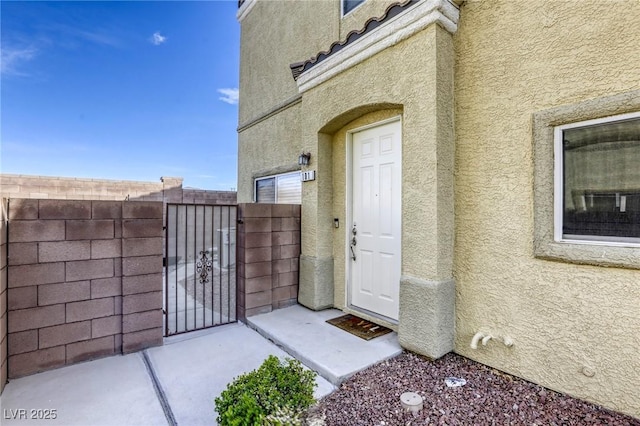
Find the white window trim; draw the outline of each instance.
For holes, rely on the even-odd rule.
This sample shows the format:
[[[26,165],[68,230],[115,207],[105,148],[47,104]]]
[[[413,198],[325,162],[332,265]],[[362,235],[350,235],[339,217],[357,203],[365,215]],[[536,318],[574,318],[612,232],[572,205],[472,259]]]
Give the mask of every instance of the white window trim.
[[[278,203],[277,196],[278,193],[277,188],[277,178],[282,176],[291,175],[298,173],[301,176],[302,171],[298,170],[287,172],[270,175],[262,176],[254,178],[253,185],[253,202],[257,204],[257,182],[261,180],[272,179],[270,178],[275,178],[276,182],[276,185],[274,189],[275,193],[274,194],[274,203]]]
[[[638,238],[627,237],[587,236],[573,236],[569,238],[563,236],[564,185],[563,166],[564,162],[563,143],[563,132],[568,129],[579,128],[597,125],[638,118],[640,117],[640,112],[630,113],[583,121],[557,126],[554,129],[554,241],[560,243],[583,244],[619,247],[640,247],[640,242]]]
[[[306,92],[342,72],[360,63],[387,48],[391,47],[412,36],[433,23],[437,23],[452,34],[456,32],[459,15],[459,10],[452,2],[445,0],[423,0],[405,12],[383,23],[379,27],[356,40],[303,73],[298,77],[297,82],[300,93]]]

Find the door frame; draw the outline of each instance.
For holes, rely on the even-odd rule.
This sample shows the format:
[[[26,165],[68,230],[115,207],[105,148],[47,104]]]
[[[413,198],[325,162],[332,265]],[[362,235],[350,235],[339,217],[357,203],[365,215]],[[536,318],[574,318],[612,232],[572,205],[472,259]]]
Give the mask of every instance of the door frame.
[[[401,142],[401,149],[404,144],[402,136],[402,115],[397,115],[389,118],[352,129],[350,129],[346,132],[345,155],[346,162],[345,173],[346,180],[345,203],[345,213],[347,226],[344,227],[343,236],[345,244],[345,283],[344,306],[349,309],[355,311],[359,311],[391,323],[398,323],[398,320],[393,319],[363,308],[351,304],[352,268],[353,263],[351,260],[350,245],[351,225],[353,222],[353,134],[373,128],[396,122],[400,122]],[[403,162],[403,156],[401,153],[401,162]],[[402,243],[401,245],[401,255],[402,253]]]

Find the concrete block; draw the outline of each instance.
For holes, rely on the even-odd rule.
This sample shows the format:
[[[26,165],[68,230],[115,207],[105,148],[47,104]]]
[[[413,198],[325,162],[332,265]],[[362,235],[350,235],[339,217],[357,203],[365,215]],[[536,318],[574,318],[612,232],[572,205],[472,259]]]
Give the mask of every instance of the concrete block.
[[[40,200],[39,205],[39,219],[91,219],[91,202],[87,201],[65,200]]]
[[[273,246],[272,249],[272,260],[276,260],[281,259],[281,246]]]
[[[114,259],[99,259],[95,260],[70,261],[66,263],[66,281],[72,281],[89,280],[99,278],[108,278],[114,276]]]
[[[6,292],[8,284],[7,276],[8,268],[4,268],[0,269],[0,293]]]
[[[34,351],[38,349],[38,332],[39,331],[35,330],[22,331],[24,332],[11,333],[7,341],[8,345],[8,355],[12,355]]]
[[[162,255],[163,245],[163,238],[160,237],[156,238],[132,238],[123,240],[123,257],[141,256]]]
[[[157,273],[161,274],[163,269],[162,260],[162,256],[157,255],[155,256],[129,257],[122,260],[122,274],[125,276],[144,275]]]
[[[163,327],[158,327],[158,328],[123,334],[122,339],[122,353],[128,353],[133,352],[147,348],[162,345],[163,341]]]
[[[249,263],[245,263],[245,278],[249,279],[250,278],[265,276],[271,276],[272,272],[272,261],[267,262]]]
[[[274,260],[272,264],[272,269],[273,273],[278,273],[291,272],[292,268],[291,267],[291,260],[289,259],[280,259],[278,260]]]
[[[157,291],[162,291],[163,285],[162,274],[151,274],[149,275],[144,275],[125,277],[122,278],[122,283],[123,295],[152,292]]]
[[[244,218],[244,229],[246,233],[261,232],[271,232],[272,230],[271,218]]]
[[[299,271],[299,259],[297,256],[296,258],[292,258],[290,259],[291,265],[291,271]]]
[[[439,281],[429,281],[413,277],[403,276],[400,283],[400,312],[398,332],[399,343],[406,349],[434,359],[439,358],[454,349],[455,327],[455,280]]]
[[[35,329],[61,324],[65,322],[65,306],[61,304],[49,306],[32,308],[13,311],[8,311],[8,329],[9,333]]]
[[[290,298],[290,292],[289,287],[277,287],[279,288],[274,288],[272,291],[272,303],[273,305],[277,305],[277,303],[282,301],[289,300]]]
[[[290,298],[296,302],[297,304],[297,300],[299,292],[299,285],[291,285],[293,286],[289,286],[290,292]]]
[[[8,265],[14,265],[33,264],[38,263],[38,243],[34,242],[30,243],[13,243],[9,244],[11,256],[8,260]],[[3,245],[2,250],[3,258],[5,256],[7,245]]]
[[[94,339],[67,345],[66,350],[66,362],[69,364],[98,358],[114,354],[115,352],[115,341],[114,336],[107,336],[98,339]]]
[[[122,220],[117,219],[115,220],[114,221],[114,238],[117,239],[121,239],[122,237]]]
[[[277,204],[272,206],[272,216],[275,217],[285,218],[292,217],[293,215],[293,205],[287,204]]]
[[[90,259],[90,241],[60,241],[58,242],[41,242],[38,246],[38,253],[40,263],[63,261],[68,261]]]
[[[278,217],[274,217],[273,219],[272,217],[272,232],[280,232],[282,229],[282,218]]]
[[[33,220],[38,219],[38,200],[32,199],[14,199],[12,198],[9,202],[8,212],[8,217],[10,221],[17,220]]]
[[[249,308],[245,310],[245,317],[249,317],[266,313],[272,312],[273,309],[271,305],[265,305],[267,306],[262,306],[254,308]]]
[[[245,279],[245,293],[250,294],[248,293],[253,293],[266,291],[272,289],[272,276],[262,276],[264,277],[250,278]]]
[[[70,303],[66,304],[66,322],[74,322],[103,317],[114,315],[114,299],[110,297],[108,298],[96,299]]]
[[[65,364],[65,346],[60,346],[21,354],[9,356],[9,366],[8,377],[11,379],[33,374],[38,372],[54,368],[59,367]]]
[[[114,258],[114,276],[117,277],[122,277],[122,258]]]
[[[114,201],[92,201],[92,219],[120,219],[122,216],[122,202]]]
[[[68,220],[66,223],[66,240],[86,240],[107,239],[111,239],[115,238],[114,227],[114,220]]]
[[[39,348],[41,349],[86,340],[91,338],[91,321],[82,321],[84,322],[79,322],[38,329],[39,339]]]
[[[122,247],[122,243],[120,239],[109,239],[105,240],[94,240],[90,242],[90,249],[91,259],[116,258],[121,257]]]
[[[123,333],[128,333],[155,328],[163,326],[163,316],[161,308],[150,311],[127,314],[122,315],[122,329]]]
[[[295,258],[299,257],[300,255],[300,245],[296,244],[291,244],[293,245],[284,245],[280,247],[281,250],[280,255],[280,259]]]
[[[272,217],[271,210],[272,206],[270,204],[252,203],[238,204],[238,218],[244,218],[257,217],[268,218]]]
[[[57,263],[37,264],[31,265],[9,266],[11,281],[8,283],[10,288],[36,285],[65,282],[65,265],[62,261]]]
[[[26,242],[59,241],[65,240],[65,222],[61,220],[31,220],[27,221],[17,220],[11,222],[9,229],[9,240],[11,243]]]
[[[97,299],[106,297],[115,296],[121,295],[122,291],[122,282],[120,277],[110,277],[112,278],[94,279],[90,281],[91,295],[91,299]]]
[[[272,302],[272,291],[270,290],[259,292],[246,294],[245,305],[245,309],[247,310],[258,307],[265,306],[271,306]]]
[[[115,315],[108,317],[100,318],[91,320],[91,337],[95,339],[101,337],[118,334],[122,332],[122,315]]]
[[[297,244],[298,242],[293,240],[293,231],[282,231],[278,232],[272,232],[272,245],[277,245],[282,246],[286,245]]]
[[[116,334],[115,336],[114,334],[115,346],[115,353],[120,354],[122,353],[122,334]]]
[[[286,273],[281,273],[279,274],[278,283],[278,287],[284,287],[292,285],[297,285],[298,283],[298,272],[284,272]]]
[[[282,224],[281,231],[299,231],[300,229],[300,219],[296,218],[282,218]]]
[[[36,307],[38,303],[37,286],[30,286],[26,287],[21,287],[8,289],[7,298],[8,310],[16,310],[29,308]]]
[[[145,202],[132,201],[122,203],[122,217],[126,219],[130,218],[133,219],[163,219],[163,206],[162,202]]]
[[[135,294],[124,296],[122,302],[122,310],[123,314],[129,314],[139,312],[162,309],[163,303],[163,292],[161,291],[154,292]]]
[[[266,233],[246,233],[244,237],[244,247],[248,248],[263,247],[270,247],[272,243],[271,238],[271,233],[270,232]]]
[[[123,300],[123,296],[115,296],[114,299],[114,307],[115,315],[122,315],[122,308]]]
[[[62,303],[72,302],[90,299],[90,281],[78,281],[74,282],[42,285],[38,286],[38,302],[40,306],[50,305]]]
[[[274,304],[273,308],[276,309],[280,309],[295,305],[297,302],[296,298],[289,298],[291,299],[281,301]]]
[[[163,219],[129,219],[122,221],[122,236],[125,238],[163,237]]]

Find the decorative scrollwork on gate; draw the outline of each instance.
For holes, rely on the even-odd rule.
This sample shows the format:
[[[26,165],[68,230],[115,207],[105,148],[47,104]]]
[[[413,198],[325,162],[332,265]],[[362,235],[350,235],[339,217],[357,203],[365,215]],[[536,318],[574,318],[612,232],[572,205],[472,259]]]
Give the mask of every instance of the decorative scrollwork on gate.
[[[209,274],[212,269],[212,261],[207,256],[209,253],[209,251],[200,251],[200,258],[196,264],[196,271],[199,276],[200,282],[202,284],[209,282]]]

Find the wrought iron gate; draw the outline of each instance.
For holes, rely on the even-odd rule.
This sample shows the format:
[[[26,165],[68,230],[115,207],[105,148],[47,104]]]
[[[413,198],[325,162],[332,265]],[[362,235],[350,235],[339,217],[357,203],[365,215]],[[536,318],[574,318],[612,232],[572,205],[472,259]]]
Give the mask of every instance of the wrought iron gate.
[[[228,205],[203,205],[167,204],[166,216],[165,253],[165,332],[166,336],[207,328],[236,321],[236,233],[237,207]]]

